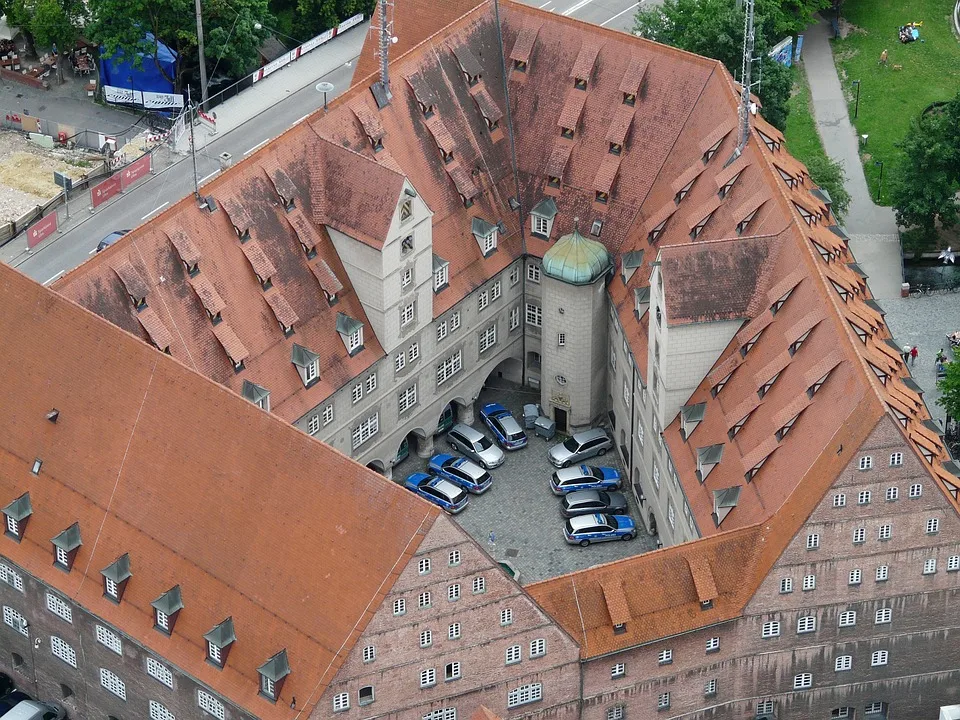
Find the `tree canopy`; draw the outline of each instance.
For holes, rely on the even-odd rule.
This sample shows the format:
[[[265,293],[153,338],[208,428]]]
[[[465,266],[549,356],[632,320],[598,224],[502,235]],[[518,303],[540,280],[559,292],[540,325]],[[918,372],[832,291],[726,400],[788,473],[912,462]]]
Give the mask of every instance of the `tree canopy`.
[[[960,219],[960,207],[956,195],[960,181],[960,93],[954,98],[942,107],[913,122],[904,139],[896,145],[902,152],[891,186],[891,198],[898,224],[906,228],[902,235],[905,248],[909,251],[917,252],[937,247],[939,228],[952,228]]]
[[[943,408],[952,419],[960,419],[960,362],[954,361],[946,364],[946,373],[945,377],[938,381],[937,385],[941,394],[936,403]]]
[[[71,17],[71,9],[76,13],[76,8],[66,7],[58,0],[39,0],[34,8],[33,16],[30,22],[30,29],[33,35],[35,43],[43,47],[55,47],[62,53],[69,52],[73,47],[79,34],[75,22]],[[57,61],[58,80],[63,83],[63,70],[64,62]]]
[[[637,11],[634,32],[650,39],[720,60],[734,76],[738,77],[741,69],[744,20],[743,11],[734,0],[665,0],[661,6]],[[802,31],[817,10],[827,6],[830,0],[756,0],[754,19],[756,33],[754,56],[762,58],[754,67],[753,78],[761,80],[758,95],[763,106],[763,116],[775,126],[783,128],[787,116],[791,87],[791,70],[767,57],[769,50],[785,36]]]

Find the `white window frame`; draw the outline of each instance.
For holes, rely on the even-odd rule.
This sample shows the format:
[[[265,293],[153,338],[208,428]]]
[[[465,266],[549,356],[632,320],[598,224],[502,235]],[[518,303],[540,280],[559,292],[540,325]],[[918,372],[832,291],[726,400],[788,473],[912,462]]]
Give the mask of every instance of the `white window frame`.
[[[148,675],[167,687],[173,689],[173,675],[171,670],[153,657],[146,657],[146,671]]]
[[[797,634],[804,634],[816,631],[817,619],[816,615],[806,615],[798,617],[797,622]]]
[[[400,351],[395,358],[395,372],[400,372],[405,368],[406,362],[406,356],[405,352]]]
[[[533,659],[542,657],[546,655],[546,638],[536,638],[531,640],[529,646],[529,658]]]
[[[531,263],[527,265],[527,280],[534,283],[539,284],[541,281],[541,268],[539,264]]]
[[[496,280],[492,285],[490,291],[490,298],[491,302],[498,300],[501,296],[502,292],[502,284],[500,280]]]
[[[437,323],[437,342],[441,342],[446,338],[448,333],[446,321],[442,321]]]
[[[779,621],[769,621],[764,623],[761,629],[761,637],[765,639],[770,638],[779,637],[781,633],[781,625]]]
[[[100,668],[100,682],[101,686],[113,694],[125,701],[126,699],[126,693],[125,684],[118,675],[105,668]]]
[[[418,597],[418,609],[424,609],[432,607],[432,593],[429,591],[425,591],[420,593]]]
[[[949,573],[950,572],[960,571],[960,555],[953,555],[948,557],[946,569]]]
[[[869,490],[863,490],[858,493],[858,505],[865,505],[870,504],[872,497],[872,492]]]
[[[927,518],[925,525],[925,533],[929,535],[939,533],[939,525],[940,523],[939,518],[933,517],[935,518]]]
[[[903,452],[895,452],[890,455],[889,466],[894,467],[901,466],[903,463]]]
[[[369,394],[376,390],[377,386],[377,374],[374,372],[369,375],[366,379],[365,384],[366,393]]]
[[[405,327],[415,320],[416,313],[415,312],[415,302],[412,302],[403,307],[400,314],[400,326]]]
[[[624,677],[626,673],[625,668],[625,663],[615,663],[611,668],[611,679],[615,679],[619,678]]]
[[[12,629],[25,637],[29,637],[29,625],[25,617],[15,609],[9,606],[4,605],[2,610],[4,623]]]
[[[445,669],[445,681],[454,681],[460,679],[462,676],[462,672],[461,663],[458,661],[453,661],[446,664]]]
[[[847,655],[836,656],[834,672],[852,671],[852,656]]]
[[[97,641],[119,655],[122,655],[122,642],[119,636],[107,628],[98,624],[95,628],[95,633]]]
[[[657,709],[659,710],[668,709],[670,706],[670,692],[666,692],[660,693],[658,695]]]
[[[853,609],[839,613],[838,618],[838,627],[851,627],[856,626],[857,614]]]
[[[887,488],[885,492],[885,496],[887,501],[896,501],[899,496],[899,491],[897,486],[892,486]]]
[[[347,343],[347,350],[351,353],[363,345],[363,328],[361,327],[355,330],[348,336]]]
[[[837,508],[846,507],[846,495],[843,493],[836,493],[833,497],[833,507]]]
[[[481,594],[486,592],[486,587],[485,578],[482,576],[477,576],[473,578],[472,585],[472,592],[474,595]]]
[[[460,639],[462,635],[461,634],[461,623],[456,622],[448,625],[448,639],[453,640]]]
[[[354,385],[351,393],[353,405],[357,403],[362,399],[363,395],[363,382],[359,382]]]
[[[333,698],[333,712],[342,712],[348,710],[350,707],[350,694],[346,692],[335,694]]]
[[[154,700],[149,700],[149,714],[150,720],[176,720],[175,716],[164,706],[160,703]]]
[[[519,327],[520,323],[520,308],[518,304],[511,309],[509,319],[509,328],[511,331],[515,330]]]
[[[51,649],[51,653],[56,657],[72,667],[77,668],[77,656],[75,651],[70,645],[60,638],[52,635],[50,638]]]
[[[462,350],[458,349],[455,353],[444,360],[437,366],[437,385],[439,386],[443,384],[462,370]]]
[[[500,625],[503,627],[511,625],[513,622],[513,612],[511,608],[505,608],[500,610]]]
[[[440,290],[449,283],[449,266],[445,264],[437,268],[434,273],[434,288],[435,292]]]
[[[452,602],[460,599],[461,595],[461,585],[458,583],[448,586],[448,600]]]
[[[888,665],[889,653],[887,650],[877,650],[872,653],[871,658],[871,667],[878,667]]]
[[[672,653],[672,649],[663,649],[658,654],[658,664],[661,665],[672,664],[673,660]]]
[[[937,570],[937,562],[935,558],[931,558],[924,561],[923,569],[922,574],[927,575],[935,574]]]
[[[848,585],[860,585],[862,582],[862,570],[858,568],[850,571],[848,577]]]
[[[453,332],[459,329],[461,325],[461,314],[459,310],[452,312],[450,319],[450,331]]]
[[[892,535],[892,524],[883,524],[878,529],[878,540],[887,540],[891,539]]]
[[[512,266],[510,271],[509,278],[511,286],[515,285],[519,282],[520,278],[520,264],[515,264],[517,265]]]
[[[514,688],[508,692],[507,708],[512,708],[542,700],[543,694],[542,683],[533,683]]]
[[[705,652],[710,653],[718,651],[720,648],[720,637],[710,637],[706,642]]]
[[[355,450],[367,442],[379,432],[379,412],[375,412],[360,423],[352,432],[352,448]]]
[[[520,663],[522,659],[522,650],[520,645],[512,645],[507,648],[505,652],[505,665],[510,665]]]
[[[526,324],[535,327],[542,327],[542,306],[527,302],[526,307],[525,318]]]
[[[865,542],[866,532],[866,527],[859,527],[854,529],[852,540],[853,544],[861,544]]]
[[[892,608],[886,607],[877,609],[875,613],[875,624],[890,624],[892,621]]]
[[[889,576],[889,567],[886,565],[881,565],[877,567],[875,576],[875,580],[879,582],[888,580]]]
[[[802,586],[803,591],[811,591],[816,589],[816,574],[809,574],[804,576]]]
[[[4,582],[22,593],[24,592],[24,585],[22,576],[6,565],[0,562],[0,579]]]
[[[862,456],[859,460],[859,469],[862,471],[872,469],[873,465],[873,460],[872,456],[866,455],[868,456]]]
[[[479,337],[479,353],[482,354],[495,345],[497,341],[497,325],[494,323],[482,331]]]
[[[484,290],[478,294],[478,311],[483,312],[489,304],[489,296],[488,291]]]
[[[922,484],[917,483],[911,485],[909,492],[909,498],[914,499],[918,498],[922,496]]]
[[[452,567],[460,565],[462,560],[462,555],[460,550],[453,550],[448,552],[448,566]]]
[[[814,549],[818,549],[820,544],[820,537],[818,533],[807,534],[806,549],[810,550]]]
[[[375,645],[368,645],[363,648],[362,655],[362,659],[363,663],[370,663],[376,661],[376,649]]]
[[[413,267],[407,267],[402,270],[401,277],[401,289],[407,288],[413,281]]]
[[[432,638],[432,631],[429,629],[424,629],[419,634],[419,648],[427,648],[433,645]]]
[[[812,687],[812,673],[800,673],[794,677],[793,689],[807,689]]]
[[[417,384],[415,383],[401,392],[398,399],[399,414],[402,415],[407,412],[417,404]]]
[[[428,574],[432,571],[431,560],[428,556],[425,558],[420,558],[418,561],[418,574],[422,576]]]
[[[793,592],[793,578],[781,578],[780,585],[780,594],[787,594]]]
[[[537,215],[531,215],[532,223],[532,232],[538,234],[545,236],[549,235],[550,222],[547,218]]]
[[[220,720],[225,720],[225,708],[222,702],[211,694],[202,690],[198,690],[198,706],[206,713]]]
[[[68,604],[61,598],[47,591],[46,596],[46,607],[51,612],[67,622],[72,624],[72,610]]]
[[[406,602],[405,598],[398,598],[393,601],[393,616],[403,616],[406,612]]]
[[[419,676],[420,682],[419,686],[422,688],[432,687],[436,685],[436,668],[426,668],[421,670]]]

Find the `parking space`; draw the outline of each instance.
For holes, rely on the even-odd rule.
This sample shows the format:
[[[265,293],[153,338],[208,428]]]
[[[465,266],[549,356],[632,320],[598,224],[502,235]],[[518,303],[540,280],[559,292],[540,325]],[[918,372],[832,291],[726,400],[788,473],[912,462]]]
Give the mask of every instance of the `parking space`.
[[[550,491],[549,482],[554,469],[547,457],[548,449],[560,440],[545,441],[529,429],[527,448],[507,453],[504,464],[491,472],[494,486],[484,495],[470,497],[469,506],[454,519],[499,561],[507,561],[519,571],[521,584],[526,584],[648,551],[655,547],[656,540],[645,533],[629,490],[623,489],[631,505],[630,514],[641,527],[639,535],[632,541],[614,541],[583,547],[567,545],[563,532],[564,521],[559,512],[560,500]],[[476,428],[493,437],[480,419],[479,410],[485,403],[498,402],[508,408],[522,425],[523,404],[539,402],[539,394],[524,387],[485,388],[476,404]],[[426,467],[427,461],[413,455],[395,469],[402,477]],[[590,459],[587,464],[613,467],[623,472],[616,449],[612,449],[602,457]],[[437,437],[436,452],[452,452],[443,437]]]

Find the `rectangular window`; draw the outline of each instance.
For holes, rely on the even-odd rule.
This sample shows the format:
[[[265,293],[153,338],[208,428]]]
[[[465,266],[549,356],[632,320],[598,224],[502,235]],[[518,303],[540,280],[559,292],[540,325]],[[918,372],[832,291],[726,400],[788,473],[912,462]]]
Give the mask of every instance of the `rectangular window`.
[[[914,484],[910,486],[909,494],[909,498],[913,499],[921,497],[922,493],[922,484]]]
[[[903,461],[903,454],[900,452],[896,452],[891,454],[889,464],[891,467],[898,466],[902,465]]]
[[[417,401],[417,385],[415,384],[405,390],[400,394],[398,403],[399,407],[399,414],[403,414],[416,405]]]
[[[720,647],[720,637],[710,637],[706,642],[706,647],[705,649],[706,653],[710,653],[719,651]]]
[[[419,646],[422,648],[426,648],[432,646],[432,631],[428,629],[420,632],[419,637]]]
[[[149,704],[149,714],[150,720],[176,720],[175,716],[164,706],[158,702],[150,699]]]
[[[763,624],[761,638],[768,638],[780,636],[780,621],[771,621]]]
[[[352,390],[352,401],[354,404],[358,402],[362,399],[363,395],[363,383],[357,383]]]
[[[452,567],[457,566],[461,563],[462,556],[460,550],[453,550],[448,553],[448,566]]]
[[[804,575],[802,587],[804,591],[814,590],[816,586],[816,576],[812,574],[810,575]]]
[[[782,578],[780,582],[780,593],[782,594],[791,593],[793,590],[793,583],[792,578]]]
[[[888,578],[888,566],[882,565],[877,567],[876,574],[876,581],[886,581]]]
[[[198,706],[206,713],[220,720],[225,720],[225,709],[223,704],[212,695],[202,690],[198,690]],[[347,701],[347,707],[349,707],[349,695]],[[334,702],[336,706],[336,698]]]
[[[126,700],[126,694],[125,685],[117,675],[106,669],[100,668],[100,682],[103,687],[121,699]]]
[[[422,720],[457,720],[457,712],[456,708],[441,708],[430,712],[422,716]]]
[[[883,524],[878,529],[878,540],[889,540],[892,536],[892,525],[888,524]]]
[[[462,351],[458,350],[453,354],[437,366],[437,385],[441,385],[451,377],[458,373],[462,368]]]
[[[461,315],[459,310],[452,313],[450,317],[450,328],[451,332],[458,330],[461,324]]]
[[[452,623],[448,628],[448,639],[453,640],[461,638],[461,623]]]
[[[363,648],[362,654],[363,662],[368,663],[375,661],[376,657],[376,650],[375,646],[371,645]]]
[[[775,712],[775,704],[773,700],[764,700],[757,703],[756,712],[756,716],[771,715]]]
[[[838,508],[846,506],[846,497],[844,493],[836,493],[833,497],[833,507]]]
[[[489,295],[487,291],[483,291],[479,293],[478,300],[478,310],[482,311],[488,306],[489,302]]]
[[[867,490],[859,492],[858,497],[858,505],[864,505],[871,503],[871,491]]]
[[[369,394],[375,390],[377,386],[377,376],[375,372],[367,377],[365,384],[366,388],[366,392]]]
[[[537,327],[542,327],[542,310],[540,306],[530,303],[526,303],[526,324]]]
[[[867,470],[872,468],[873,464],[872,456],[862,456],[859,461],[859,470]]]
[[[25,618],[18,612],[14,609],[8,606],[3,606],[3,620],[5,624],[27,638],[29,635],[28,624]]]
[[[431,607],[432,603],[432,598],[430,592],[424,592],[419,594],[418,601],[418,606],[420,609],[427,608]]]
[[[862,578],[862,571],[859,569],[855,569],[850,571],[848,579],[848,585],[857,585],[861,584]]]
[[[4,564],[0,564],[0,579],[20,592],[24,592],[24,585],[22,577],[13,570]]]
[[[716,695],[717,691],[717,679],[711,679],[705,683],[704,688],[704,695],[709,697]]]
[[[502,290],[502,283],[498,280],[493,283],[490,290],[490,296],[491,302],[497,300],[501,296]]]
[[[541,269],[539,265],[533,264],[532,263],[527,266],[527,279],[534,283],[540,283],[541,279]]]
[[[923,574],[925,575],[932,574],[936,573],[936,566],[937,562],[936,559],[929,559],[925,561],[923,567]]]
[[[395,359],[395,371],[398,372],[402,371],[405,367],[406,363],[406,355],[404,352],[400,352]]]
[[[816,631],[816,616],[812,615],[798,617],[797,628],[797,633],[800,634],[812,632]]]
[[[449,280],[449,265],[443,265],[435,270],[434,275],[434,285],[435,291],[438,291],[447,285]]]
[[[852,542],[855,544],[860,544],[865,542],[865,528],[861,527],[854,530],[853,535]]]
[[[447,335],[447,321],[442,321],[437,324],[437,341],[439,342],[445,339]]]
[[[538,638],[531,641],[529,647],[529,658],[537,658],[545,656],[546,652],[546,640],[543,638]]]
[[[839,614],[838,619],[838,627],[850,627],[856,625],[856,611],[844,611]]]
[[[658,664],[663,665],[672,663],[672,650],[668,649],[659,652],[658,657]]]
[[[97,641],[116,653],[122,655],[122,645],[120,637],[103,626],[97,625],[95,630]]]
[[[939,532],[939,518],[930,518],[926,520],[925,531],[928,534],[935,534]]]
[[[520,309],[519,305],[512,308],[510,312],[509,325],[510,330],[512,331],[518,328],[520,324]]]
[[[536,702],[542,700],[542,683],[535,683],[522,686],[509,691],[507,704],[508,708],[511,708],[530,703]]]
[[[400,319],[400,323],[401,327],[406,326],[414,320],[415,316],[415,303],[410,303],[401,310]]]
[[[404,289],[408,287],[412,283],[413,277],[413,268],[407,268],[403,270],[401,277],[401,288]]]
[[[548,234],[549,222],[547,218],[539,216],[532,216],[532,229],[534,233],[545,236]]]
[[[449,681],[456,680],[461,678],[461,662],[452,662],[445,665],[445,681]]]
[[[895,486],[887,488],[886,493],[886,501],[894,501],[898,499],[898,487]]]
[[[406,606],[405,599],[400,598],[393,601],[393,615],[398,616],[405,614],[406,610]]]
[[[515,265],[511,268],[509,277],[511,286],[515,285],[519,282],[520,278],[520,265]]]
[[[353,430],[352,437],[352,446],[354,450],[360,447],[378,433],[379,429],[379,413],[374,413]]]
[[[496,344],[496,332],[497,328],[495,324],[488,326],[480,335],[479,340],[479,352],[482,354],[488,350]]]
[[[169,688],[173,689],[173,675],[171,670],[161,663],[153,658],[149,657],[146,660],[146,668],[147,674]]]
[[[624,716],[625,708],[623,705],[615,705],[615,706],[608,708],[606,714],[606,720],[624,720]]]
[[[953,555],[948,558],[946,571],[951,572],[960,570],[960,555]]]
[[[60,638],[52,635],[50,639],[51,645],[51,651],[53,655],[69,665],[75,668],[77,667],[77,658],[75,650],[68,644]]]
[[[505,653],[505,664],[508,665],[518,663],[522,660],[521,645],[514,645],[509,647],[508,647]]]
[[[866,715],[879,714],[885,714],[887,710],[887,704],[884,702],[873,702],[864,706],[864,711]]]
[[[333,708],[334,712],[340,712],[349,709],[350,705],[350,698],[349,693],[339,693],[334,696],[333,701]]]
[[[838,656],[835,661],[835,671],[838,672],[844,671],[848,671],[852,669],[852,656],[846,655]]]
[[[881,608],[876,610],[875,617],[875,624],[886,624],[891,623],[892,619],[892,608]]]
[[[611,679],[615,679],[620,678],[625,676],[625,663],[616,663],[611,668]]]
[[[66,602],[57,596],[47,593],[46,596],[46,606],[48,610],[66,621],[72,623],[72,610]]]
[[[461,595],[461,587],[459,583],[448,586],[448,601],[456,601],[460,599]]]
[[[887,665],[888,661],[888,651],[884,650],[880,650],[878,651],[874,651],[871,656],[871,667],[883,666]]]
[[[421,558],[418,562],[418,575],[425,575],[431,573],[431,562],[430,558]]]
[[[808,534],[806,542],[806,546],[807,550],[819,548],[820,540],[819,534]]]
[[[657,706],[658,710],[666,709],[670,707],[670,693],[668,692],[658,694],[658,701]]]
[[[472,586],[472,590],[473,594],[480,594],[485,592],[485,578],[482,576],[478,576],[473,579]]]
[[[332,404],[325,406],[323,413],[323,425],[325,426],[329,424],[333,421],[334,417],[334,409]]]
[[[808,673],[802,673],[795,676],[793,685],[794,689],[804,689],[812,687],[812,674]]]
[[[420,671],[420,687],[422,688],[431,687],[436,684],[436,668],[428,668]]]
[[[513,624],[513,613],[512,609],[507,608],[500,611],[500,626],[507,626]]]
[[[409,346],[408,351],[408,360],[412,363],[419,358],[419,345],[416,341]]]

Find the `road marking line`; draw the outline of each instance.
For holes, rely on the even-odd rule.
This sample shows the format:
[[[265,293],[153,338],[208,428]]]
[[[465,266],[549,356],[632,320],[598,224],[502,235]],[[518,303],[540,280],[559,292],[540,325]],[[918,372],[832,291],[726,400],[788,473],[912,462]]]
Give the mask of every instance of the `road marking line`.
[[[542,9],[549,5],[553,2],[553,0],[549,0],[538,7],[540,8],[538,9]]]
[[[311,115],[313,113],[307,113],[293,123],[292,123],[291,127],[295,126]]]
[[[169,201],[159,206],[145,215],[140,219],[143,221],[147,220],[150,217],[161,210],[168,205],[169,205]]]
[[[65,271],[61,270],[42,284],[45,286],[49,284],[57,279],[62,275],[63,275]]]
[[[216,170],[206,176],[199,181],[200,184],[204,183],[209,179],[215,175],[220,172],[220,170]]]
[[[618,13],[604,22],[600,24],[600,27],[604,27],[609,23],[618,18],[622,15],[632,10],[637,7],[642,3],[637,2],[632,5]]]
[[[269,142],[270,138],[268,138],[263,141],[259,143],[245,152],[244,151],[244,156],[248,155],[255,151],[262,146],[268,142]]]
[[[95,253],[96,251],[96,247],[90,251],[89,250],[88,255],[91,255]]]
[[[563,16],[568,16],[576,12],[587,5],[594,1],[592,0],[579,0],[581,1],[572,6],[562,13]]]

